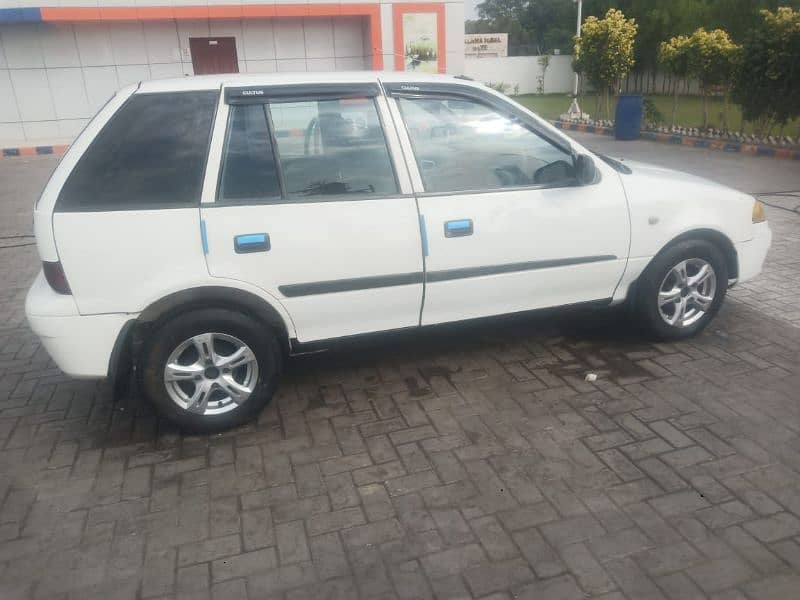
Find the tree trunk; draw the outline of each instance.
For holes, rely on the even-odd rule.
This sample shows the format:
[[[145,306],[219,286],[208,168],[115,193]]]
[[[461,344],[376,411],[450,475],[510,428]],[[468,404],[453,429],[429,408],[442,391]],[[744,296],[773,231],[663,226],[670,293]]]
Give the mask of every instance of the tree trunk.
[[[674,87],[673,103],[672,112],[671,123],[671,127],[675,127],[676,123],[677,110],[678,102],[678,83],[676,80]]]
[[[709,114],[708,97],[705,91],[706,90],[702,90],[703,114],[703,128],[704,130],[708,129],[709,118]]]
[[[724,94],[723,103],[722,129],[722,130],[727,132],[729,128],[728,126],[729,108],[729,92],[726,87]]]

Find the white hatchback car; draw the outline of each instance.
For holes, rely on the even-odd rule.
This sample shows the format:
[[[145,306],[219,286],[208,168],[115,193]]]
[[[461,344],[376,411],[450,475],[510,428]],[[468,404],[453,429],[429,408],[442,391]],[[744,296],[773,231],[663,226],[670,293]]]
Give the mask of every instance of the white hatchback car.
[[[760,271],[772,237],[760,205],[753,197],[697,177],[593,154],[529,111],[483,85],[458,78],[365,72],[291,75],[210,76],[146,82],[119,91],[76,139],[51,177],[35,208],[35,233],[43,268],[27,296],[27,318],[62,371],[75,377],[127,379],[133,366],[144,394],[169,418],[189,430],[220,430],[243,422],[257,414],[272,396],[284,355],[336,338],[586,302],[604,306],[630,301],[647,327],[659,338],[678,339],[697,333],[716,314],[731,283],[750,279]]]

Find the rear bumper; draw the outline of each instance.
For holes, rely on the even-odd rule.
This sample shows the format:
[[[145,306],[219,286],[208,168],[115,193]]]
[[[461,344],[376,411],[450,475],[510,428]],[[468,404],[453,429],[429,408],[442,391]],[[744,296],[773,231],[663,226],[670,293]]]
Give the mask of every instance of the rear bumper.
[[[752,279],[760,273],[772,240],[772,233],[767,222],[753,224],[754,237],[750,240],[736,244],[736,248],[738,259],[738,275],[737,282],[743,282]]]
[[[108,376],[110,362],[117,340],[124,324],[136,315],[123,314],[80,315],[72,296],[57,294],[49,287],[41,271],[27,294],[25,307],[26,316],[31,328],[39,337],[49,354],[64,373],[77,378],[104,378]]]

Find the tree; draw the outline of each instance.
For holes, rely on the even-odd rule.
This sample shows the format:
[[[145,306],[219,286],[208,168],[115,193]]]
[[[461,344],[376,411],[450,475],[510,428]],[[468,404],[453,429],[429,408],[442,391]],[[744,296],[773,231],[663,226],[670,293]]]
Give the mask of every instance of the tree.
[[[734,44],[727,32],[720,29],[708,31],[701,27],[696,30],[689,38],[688,45],[688,74],[697,79],[700,87],[703,103],[703,128],[707,129],[709,125],[708,97],[718,88],[722,88],[725,98],[725,106],[723,116],[723,128],[727,128],[727,99],[738,59],[740,47]]]
[[[745,40],[742,49],[742,55],[734,87],[734,99],[741,104],[744,118],[755,123],[760,135],[769,135],[776,124],[783,127],[787,121],[800,116],[800,40],[800,11],[785,7],[773,12],[762,10],[762,19]]]
[[[581,28],[581,36],[574,39],[573,67],[576,72],[587,77],[599,92],[603,91],[606,118],[610,117],[609,92],[618,91],[621,80],[627,76],[634,64],[634,42],[637,30],[637,26],[633,19],[627,19],[621,11],[610,8],[603,19],[591,16],[585,20]]]
[[[550,55],[541,55],[537,60],[538,64],[541,68],[541,74],[537,78],[537,92],[541,95],[545,93],[545,82],[546,72],[550,64]]]
[[[683,35],[671,38],[668,42],[662,42],[659,48],[659,62],[670,74],[679,80],[686,78],[689,71],[690,49],[690,37]],[[671,124],[674,128],[676,124],[676,119],[678,100],[678,94],[679,90],[678,81],[675,81]]]
[[[505,32],[509,34],[509,51],[510,55],[527,54],[548,54],[554,49],[565,49],[569,47],[575,27],[576,9],[573,0],[485,0],[477,6],[478,20],[466,21],[466,33],[494,33]]]

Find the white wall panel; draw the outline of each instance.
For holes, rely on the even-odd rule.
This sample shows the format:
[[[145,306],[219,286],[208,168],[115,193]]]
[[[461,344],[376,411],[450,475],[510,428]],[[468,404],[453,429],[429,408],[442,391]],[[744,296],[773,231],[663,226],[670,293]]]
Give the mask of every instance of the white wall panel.
[[[336,70],[364,70],[369,69],[369,57],[356,56],[354,57],[337,57],[335,60]]]
[[[106,103],[109,99],[120,87],[118,83],[116,67],[112,66],[106,67],[84,67],[83,74],[87,92],[87,96],[89,103],[89,113],[93,114]]]
[[[0,140],[5,144],[13,145],[25,139],[24,129],[21,122],[13,123],[4,123],[0,122]]]
[[[45,69],[20,69],[10,71],[10,75],[18,105],[20,116],[23,121],[41,121],[55,119],[56,117]]]
[[[87,118],[85,119],[80,119],[58,120],[58,138],[74,138],[79,134],[89,121],[91,119]],[[89,116],[94,116],[93,114]]]
[[[175,22],[146,22],[144,26],[145,42],[147,51],[148,61],[151,65],[158,63],[175,63],[181,60],[177,30]],[[179,68],[178,74],[182,73]]]
[[[47,76],[53,99],[57,119],[70,119],[85,118],[89,116],[89,108],[86,90],[80,66],[79,67],[57,68],[47,70]]]
[[[333,23],[334,31],[335,57],[347,58],[358,57],[363,56],[363,44],[362,21],[361,17],[348,17],[336,18]]]
[[[25,68],[36,68],[45,66],[41,46],[40,25],[31,23],[16,23],[0,27],[0,32],[8,68],[12,69]]]
[[[307,67],[307,71],[326,72],[336,70],[336,59],[332,57],[328,58],[312,58],[306,59]]]
[[[20,120],[20,115],[17,107],[17,103],[9,73],[7,70],[0,70],[0,122],[15,122]]]
[[[76,23],[74,26],[78,49],[82,66],[104,66],[113,65],[114,61],[108,25],[104,23]]]
[[[273,28],[273,20],[267,19],[257,19],[243,21],[243,39],[245,58],[248,62],[254,60],[274,59],[276,55]]]
[[[280,19],[276,20],[274,30],[276,57],[279,59],[290,59],[305,58],[305,48],[302,19],[295,19]],[[282,70],[279,65],[279,71]]]
[[[49,68],[58,67],[77,67],[81,65],[74,31],[71,24],[46,24],[41,24],[41,43],[45,66]]]
[[[302,72],[306,71],[306,59],[277,59],[277,72]]]
[[[62,7],[98,7],[98,0],[58,0],[57,6]],[[54,7],[57,4],[53,4]]]
[[[327,18],[308,18],[303,21],[306,55],[307,58],[330,58],[335,56],[332,20]]]
[[[393,14],[393,9],[391,4],[381,4],[381,24],[383,60],[385,70],[394,70],[394,37]],[[387,54],[391,56],[387,60]]]
[[[519,85],[519,94],[536,93],[538,84],[537,78],[541,73],[541,67],[538,63],[538,56],[522,56],[518,57],[484,57],[478,58],[472,57],[465,59],[463,73],[479,81],[486,83],[497,83],[502,82],[510,86]],[[550,56],[550,63],[545,76],[545,93],[567,93],[571,91],[574,74],[571,67],[572,57],[567,55]],[[448,64],[448,71],[452,70]]]
[[[122,22],[110,24],[110,30],[109,28],[113,56],[113,64],[118,65],[135,65],[147,63],[147,54],[142,23],[138,22]]]
[[[2,36],[2,28],[0,28],[0,69],[8,68],[7,67],[7,62],[5,56],[5,52],[3,47]]]
[[[59,137],[59,133],[58,122],[54,120],[48,121],[29,121],[23,122],[23,128],[26,140],[39,141],[43,143]]]
[[[247,60],[246,62],[245,69],[247,73],[273,73],[277,71],[277,64],[276,60]]]
[[[120,88],[145,80],[151,79],[150,68],[146,63],[141,65],[132,65],[116,66],[119,89]]]
[[[150,65],[151,77],[153,79],[160,79],[178,77],[183,76],[182,63],[178,62],[166,63],[152,64]]]

